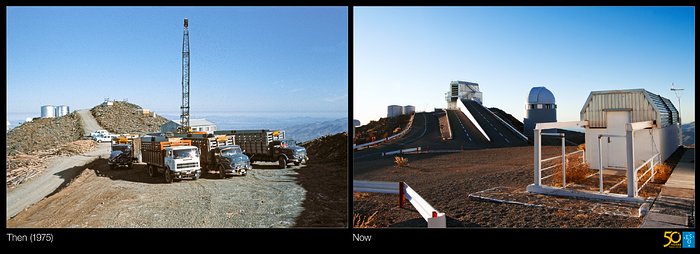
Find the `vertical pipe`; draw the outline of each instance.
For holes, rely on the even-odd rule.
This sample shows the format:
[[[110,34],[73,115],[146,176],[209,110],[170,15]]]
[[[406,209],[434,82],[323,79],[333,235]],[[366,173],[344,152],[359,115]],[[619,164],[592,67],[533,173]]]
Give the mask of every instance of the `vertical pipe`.
[[[541,170],[540,172],[541,166],[541,130],[536,128],[537,129],[534,129],[534,154],[534,185],[538,187],[541,185],[541,174],[540,176]]]
[[[603,171],[602,152],[602,145],[601,141],[602,135],[599,135],[598,138],[598,143],[599,163],[599,186],[600,192],[602,195],[603,191]]]
[[[637,188],[637,175],[635,171],[634,158],[634,142],[633,131],[630,123],[626,124],[626,141],[627,173],[627,187],[628,197],[636,197],[638,193]]]
[[[561,133],[562,149],[562,187],[565,188],[566,186],[566,159],[565,142],[565,138],[564,133]]]

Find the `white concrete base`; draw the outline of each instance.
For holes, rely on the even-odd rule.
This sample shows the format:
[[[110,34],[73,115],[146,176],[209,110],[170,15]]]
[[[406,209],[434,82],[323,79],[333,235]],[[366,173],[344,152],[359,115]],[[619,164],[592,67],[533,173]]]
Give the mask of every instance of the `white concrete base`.
[[[645,198],[639,197],[630,197],[621,194],[607,193],[602,194],[598,192],[594,192],[578,190],[565,189],[546,186],[535,186],[533,183],[527,186],[527,192],[549,195],[568,197],[572,197],[590,199],[607,201],[620,202],[643,203],[647,201]]]

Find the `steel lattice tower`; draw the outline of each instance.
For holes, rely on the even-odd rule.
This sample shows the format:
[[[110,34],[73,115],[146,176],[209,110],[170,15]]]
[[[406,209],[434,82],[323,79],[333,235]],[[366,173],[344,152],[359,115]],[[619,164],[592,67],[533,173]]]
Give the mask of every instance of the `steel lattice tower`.
[[[190,58],[189,45],[188,24],[188,20],[186,17],[184,20],[184,30],[182,52],[182,94],[181,117],[181,132],[189,132],[190,128],[190,108],[189,104],[190,92]]]

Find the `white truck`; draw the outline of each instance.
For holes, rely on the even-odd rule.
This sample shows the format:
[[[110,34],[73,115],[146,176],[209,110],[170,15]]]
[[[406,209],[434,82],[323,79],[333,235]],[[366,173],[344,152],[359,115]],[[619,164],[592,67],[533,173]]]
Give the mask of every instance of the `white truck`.
[[[166,183],[171,183],[176,179],[190,179],[197,180],[201,175],[200,156],[200,152],[198,148],[192,145],[190,140],[184,140],[177,138],[168,138],[160,136],[145,136],[141,138],[141,145],[142,161],[147,164],[147,174],[152,177],[159,173],[163,174]]]

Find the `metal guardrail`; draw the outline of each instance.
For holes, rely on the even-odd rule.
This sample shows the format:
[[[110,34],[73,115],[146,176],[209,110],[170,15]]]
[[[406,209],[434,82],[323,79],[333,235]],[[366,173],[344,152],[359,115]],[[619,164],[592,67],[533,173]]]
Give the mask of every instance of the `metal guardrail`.
[[[404,200],[408,200],[414,206],[421,216],[425,219],[428,224],[428,228],[446,228],[446,218],[445,214],[439,212],[426,201],[414,190],[410,186],[404,182],[389,182],[367,181],[353,180],[353,192],[365,192],[374,193],[395,194],[399,194],[399,206],[403,209],[405,205]]]
[[[399,133],[388,137],[383,139],[378,140],[367,143],[362,144],[353,146],[353,150],[361,150],[369,147],[375,145],[395,139],[404,135],[411,129],[413,122],[415,114],[412,114],[410,118],[406,129],[405,129]]]
[[[382,155],[383,156],[398,154],[411,153],[420,153],[421,151],[421,147],[417,147],[415,148],[411,148],[398,150],[387,152],[383,152]]]

